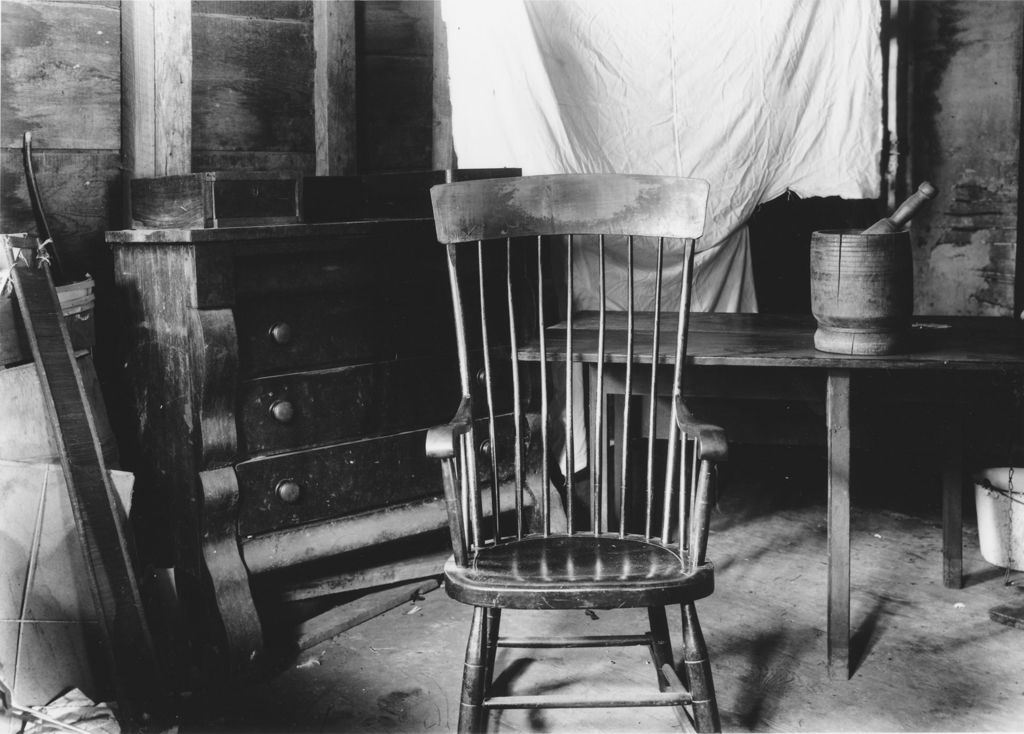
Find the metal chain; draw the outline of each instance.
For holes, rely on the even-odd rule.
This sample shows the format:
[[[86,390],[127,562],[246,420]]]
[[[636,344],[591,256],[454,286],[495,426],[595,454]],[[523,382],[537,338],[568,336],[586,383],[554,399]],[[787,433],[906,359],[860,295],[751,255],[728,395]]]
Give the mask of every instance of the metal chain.
[[[1015,498],[1013,481],[1014,469],[1012,456],[1008,466],[1007,488],[1008,504],[1007,533],[1007,563],[1005,569],[1003,582],[1006,587],[1014,584],[1011,580],[1011,568],[1015,566],[1014,551],[1014,543],[1013,520],[1015,512],[1014,505]]]

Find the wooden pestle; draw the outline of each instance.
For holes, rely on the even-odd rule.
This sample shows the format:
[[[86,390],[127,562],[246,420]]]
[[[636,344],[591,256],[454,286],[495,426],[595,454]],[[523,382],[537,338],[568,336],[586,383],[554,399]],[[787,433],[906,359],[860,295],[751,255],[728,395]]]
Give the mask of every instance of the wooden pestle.
[[[924,202],[934,197],[937,192],[936,188],[928,182],[922,182],[917,190],[902,203],[895,210],[890,216],[881,219],[863,231],[863,234],[879,234],[890,233],[902,230]]]

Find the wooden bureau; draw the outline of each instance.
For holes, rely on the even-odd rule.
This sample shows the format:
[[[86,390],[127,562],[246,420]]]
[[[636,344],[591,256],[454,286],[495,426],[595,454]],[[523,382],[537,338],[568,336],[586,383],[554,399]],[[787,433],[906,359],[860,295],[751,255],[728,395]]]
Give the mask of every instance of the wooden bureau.
[[[235,674],[253,667],[265,647],[258,579],[292,580],[308,567],[331,574],[331,560],[369,546],[446,528],[440,472],[424,455],[424,429],[449,419],[459,396],[447,268],[429,216],[337,222],[308,222],[329,217],[329,191],[390,191],[417,186],[406,198],[413,214],[429,213],[428,184],[444,181],[441,173],[397,179],[357,177],[327,181],[306,178],[305,188],[321,202],[305,223],[202,229],[137,229],[106,233],[114,253],[116,281],[130,327],[126,360],[138,424],[136,503],[141,545],[163,565],[172,565],[190,636],[207,659],[200,665],[227,665]],[[365,204],[345,214],[392,211]]]

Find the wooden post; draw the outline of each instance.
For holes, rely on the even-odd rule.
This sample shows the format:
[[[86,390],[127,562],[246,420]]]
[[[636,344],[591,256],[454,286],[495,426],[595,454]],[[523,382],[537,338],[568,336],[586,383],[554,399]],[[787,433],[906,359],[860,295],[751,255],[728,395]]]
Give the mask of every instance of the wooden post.
[[[448,170],[458,167],[454,148],[452,124],[452,110],[450,94],[447,36],[441,12],[441,2],[435,2],[434,18],[433,75],[433,122],[432,167],[436,170]]]
[[[849,676],[850,600],[850,479],[851,457],[850,414],[850,389],[851,375],[849,370],[829,369],[827,379],[827,440],[829,464],[828,491],[828,586],[827,659],[829,676],[833,679],[847,680]]]
[[[152,0],[129,0],[121,3],[121,17],[122,149],[123,164],[126,175],[153,176],[155,169],[154,137],[155,133],[155,90],[152,45],[154,4]]]
[[[122,77],[122,148],[126,174],[130,177],[174,175],[191,172],[192,47],[191,32],[191,3],[185,0],[130,0],[121,3]]]
[[[313,27],[315,58],[314,83],[315,175],[350,175],[357,173],[356,74],[356,50],[355,15],[356,3],[349,0],[318,0],[313,2]]]

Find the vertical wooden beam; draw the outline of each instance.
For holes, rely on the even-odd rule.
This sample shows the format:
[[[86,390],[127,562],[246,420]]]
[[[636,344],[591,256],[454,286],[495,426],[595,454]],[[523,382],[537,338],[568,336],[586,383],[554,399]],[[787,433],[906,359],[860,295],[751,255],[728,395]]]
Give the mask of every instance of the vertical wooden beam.
[[[152,40],[153,24],[153,0],[127,0],[121,3],[121,82],[122,86],[121,103],[121,129],[123,165],[127,176],[154,176],[155,164],[154,142],[155,130],[155,93]]]
[[[433,112],[432,167],[436,170],[449,170],[457,167],[457,160],[454,148],[452,124],[452,110],[450,92],[447,35],[441,12],[441,3],[435,0],[434,17],[433,74]]]
[[[829,676],[833,679],[847,680],[849,676],[850,600],[850,480],[851,458],[850,413],[850,390],[851,376],[849,370],[829,369],[827,379],[826,405],[828,460],[828,585],[827,658]]]
[[[349,175],[357,173],[356,64],[356,3],[351,0],[313,0],[313,27],[315,58],[314,81],[315,171],[317,175]]]
[[[187,173],[191,170],[192,62],[191,3],[187,0],[126,0],[121,4],[122,78],[122,150],[126,175],[130,177],[171,175]]]
[[[154,5],[155,75],[156,127],[154,146],[156,174],[161,176],[183,174],[191,171],[192,138],[192,54],[191,3],[187,0],[161,0]]]

